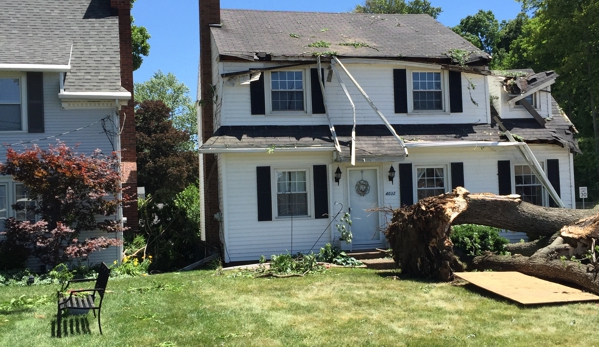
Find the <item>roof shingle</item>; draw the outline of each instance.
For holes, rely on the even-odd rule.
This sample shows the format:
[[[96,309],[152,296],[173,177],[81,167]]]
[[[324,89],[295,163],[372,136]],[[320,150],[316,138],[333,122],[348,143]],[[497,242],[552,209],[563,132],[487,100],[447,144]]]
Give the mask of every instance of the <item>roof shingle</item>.
[[[71,64],[71,71],[67,73],[65,84],[65,92],[110,92],[125,91],[121,86],[118,17],[111,13],[110,0],[22,0],[20,1],[2,1],[0,7],[0,64],[23,64],[64,65]]]

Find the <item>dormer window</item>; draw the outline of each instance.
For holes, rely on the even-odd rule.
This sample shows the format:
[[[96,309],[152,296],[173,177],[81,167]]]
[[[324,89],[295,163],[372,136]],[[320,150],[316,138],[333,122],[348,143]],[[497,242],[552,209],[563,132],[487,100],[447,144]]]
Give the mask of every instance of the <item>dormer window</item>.
[[[535,94],[534,93],[527,96],[522,100],[524,100],[528,101],[528,103],[534,107],[536,107],[535,98]],[[523,106],[521,102],[519,101],[518,100],[515,104],[518,106]]]
[[[17,76],[11,76],[9,77],[0,77],[0,131],[18,131],[23,130],[23,121],[24,117],[22,103],[23,82],[21,78]]]

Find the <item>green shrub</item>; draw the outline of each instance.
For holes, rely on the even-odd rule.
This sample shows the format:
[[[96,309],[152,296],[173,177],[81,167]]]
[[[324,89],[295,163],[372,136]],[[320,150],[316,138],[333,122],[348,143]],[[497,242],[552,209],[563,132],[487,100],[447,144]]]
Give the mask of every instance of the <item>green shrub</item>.
[[[452,226],[451,240],[454,245],[454,249],[457,248],[464,253],[464,255],[471,257],[482,255],[486,251],[493,252],[499,254],[506,254],[505,247],[509,242],[508,240],[498,235],[500,230],[501,229],[486,226],[470,224]]]
[[[318,261],[326,262],[344,266],[359,266],[363,264],[360,261],[348,255],[344,252],[333,246],[328,242],[324,247],[321,248],[319,253],[317,256]]]

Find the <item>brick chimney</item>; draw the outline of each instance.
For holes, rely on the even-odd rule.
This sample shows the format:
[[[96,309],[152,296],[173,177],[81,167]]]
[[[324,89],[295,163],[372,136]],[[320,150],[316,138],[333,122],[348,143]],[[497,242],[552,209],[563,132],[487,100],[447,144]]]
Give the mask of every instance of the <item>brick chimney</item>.
[[[215,83],[212,80],[212,61],[210,31],[210,24],[220,24],[220,0],[199,0],[199,11],[200,51],[200,64],[198,93],[199,99],[204,101],[200,107],[199,112],[199,123],[200,130],[199,139],[201,143],[210,138],[215,131],[213,122],[214,112],[212,100],[212,89],[209,87]],[[219,236],[219,222],[213,217],[219,210],[218,181],[216,156],[213,154],[204,154],[200,156],[200,168],[203,179],[203,198],[200,203],[203,205],[202,226],[202,231],[205,236],[207,244],[221,249],[221,242]]]
[[[119,113],[122,131],[121,136],[121,168],[124,179],[123,186],[127,188],[126,193],[132,195],[137,194],[136,138],[134,115],[133,85],[133,64],[132,49],[131,26],[131,5],[130,0],[110,0],[110,4],[111,8],[117,11],[119,20],[120,67],[121,77],[121,86],[131,93],[132,97],[126,105],[122,107]],[[139,220],[138,217],[137,202],[133,202],[123,209],[123,216],[127,218],[126,226],[130,228],[134,231],[138,229]]]

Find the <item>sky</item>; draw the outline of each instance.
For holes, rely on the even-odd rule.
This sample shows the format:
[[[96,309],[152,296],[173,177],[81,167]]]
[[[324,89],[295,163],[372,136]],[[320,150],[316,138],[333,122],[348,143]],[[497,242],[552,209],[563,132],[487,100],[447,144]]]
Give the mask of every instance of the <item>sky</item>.
[[[193,101],[197,99],[197,88],[199,53],[199,24],[198,0],[137,0],[132,11],[136,26],[145,26],[151,36],[149,42],[151,47],[149,56],[145,57],[140,68],[134,72],[134,82],[139,83],[147,81],[160,69],[164,74],[171,72],[190,89],[190,96]],[[475,14],[479,10],[491,10],[499,21],[513,19],[520,11],[521,4],[514,0],[496,0],[492,1],[472,0],[430,0],[433,7],[442,7],[442,12],[436,20],[447,26],[455,26],[466,16]],[[308,0],[292,1],[270,0],[221,0],[221,9],[243,9],[321,12],[351,12],[357,4],[363,4],[365,0]]]

